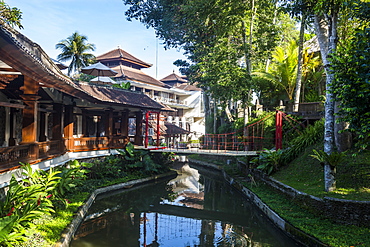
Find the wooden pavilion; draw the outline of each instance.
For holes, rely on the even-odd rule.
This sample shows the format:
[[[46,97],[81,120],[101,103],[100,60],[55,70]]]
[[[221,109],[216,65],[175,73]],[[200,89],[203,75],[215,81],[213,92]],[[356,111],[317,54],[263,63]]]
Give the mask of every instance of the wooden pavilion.
[[[147,111],[163,111],[163,105],[152,100],[146,94],[106,86],[74,81],[62,73],[58,66],[51,60],[41,47],[17,31],[8,26],[0,25],[0,175],[6,173],[19,167],[19,162],[26,162],[34,164],[53,159],[73,153],[84,153],[83,157],[88,157],[101,151],[123,148],[129,140],[137,145],[143,145],[143,117]],[[0,179],[0,187],[3,187],[9,177]],[[44,162],[44,166],[52,166],[57,164]],[[129,122],[134,130],[129,133]]]

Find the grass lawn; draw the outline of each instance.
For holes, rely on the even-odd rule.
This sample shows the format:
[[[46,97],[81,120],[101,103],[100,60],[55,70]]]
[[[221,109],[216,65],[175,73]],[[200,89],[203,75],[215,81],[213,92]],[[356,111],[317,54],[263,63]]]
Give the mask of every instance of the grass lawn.
[[[334,247],[353,246],[370,246],[370,229],[368,228],[349,225],[343,225],[329,221],[330,220],[317,216],[298,206],[291,200],[283,195],[277,193],[269,187],[262,183],[257,183],[257,185],[253,186],[249,183],[244,183],[244,186],[249,188],[256,194],[272,209],[288,222],[305,232],[315,237],[324,243]]]
[[[300,191],[319,197],[329,196],[343,199],[365,201],[370,201],[370,152],[367,151],[352,157],[353,152],[349,152],[343,163],[337,167],[337,190],[329,193],[324,191],[323,168],[316,159],[310,157],[313,149],[319,150],[323,148],[322,144],[318,144],[309,147],[298,157],[289,164],[283,167],[276,173],[272,177]],[[262,183],[257,182],[256,186],[248,182],[243,184],[250,189],[256,194],[268,205],[283,218],[298,228],[322,241],[330,246],[340,247],[345,246],[370,246],[370,229],[365,227],[360,227],[335,223],[327,219],[317,216],[298,206],[294,202],[272,189]],[[225,166],[229,173],[233,174],[234,171],[229,167]],[[198,157],[194,155],[192,158],[202,160],[202,157]],[[215,163],[210,160],[203,160],[208,162]],[[235,175],[241,175],[236,173]]]
[[[316,159],[309,156],[313,154],[312,149],[323,149],[322,145],[315,145],[306,148],[304,153],[303,153],[288,165],[284,167],[272,176],[279,181],[292,187],[300,191],[319,197],[328,196],[343,199],[365,201],[370,201],[370,151],[365,151],[353,157],[353,152],[349,151],[345,159],[337,168],[337,173],[336,177],[337,183],[337,190],[330,192],[324,192],[323,169]]]

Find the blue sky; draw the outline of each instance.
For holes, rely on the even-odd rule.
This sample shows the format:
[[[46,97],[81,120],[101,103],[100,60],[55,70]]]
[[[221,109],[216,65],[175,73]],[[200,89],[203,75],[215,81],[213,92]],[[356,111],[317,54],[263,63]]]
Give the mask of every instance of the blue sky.
[[[17,7],[23,12],[22,21],[23,29],[19,31],[30,39],[41,46],[49,56],[55,59],[61,51],[55,49],[55,44],[69,36],[76,31],[88,37],[88,42],[95,44],[96,50],[92,53],[97,56],[116,48],[119,46],[124,50],[136,57],[148,63],[153,64],[151,68],[142,70],[157,79],[161,79],[174,71],[178,73],[178,68],[172,64],[176,59],[184,59],[182,52],[172,49],[165,51],[160,41],[157,40],[153,29],[147,29],[143,24],[138,21],[127,21],[124,13],[127,8],[124,4],[122,0],[6,0],[5,2],[12,7]],[[158,64],[156,57],[156,45],[158,41]]]

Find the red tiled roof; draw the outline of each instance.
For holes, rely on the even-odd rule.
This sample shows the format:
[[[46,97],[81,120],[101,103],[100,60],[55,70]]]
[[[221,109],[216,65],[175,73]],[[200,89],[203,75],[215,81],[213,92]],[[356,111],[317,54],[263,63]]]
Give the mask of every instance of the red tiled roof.
[[[176,88],[188,91],[200,91],[203,90],[199,88],[194,85],[192,85],[187,83],[183,83],[174,87]]]
[[[114,77],[120,78],[118,77],[124,77],[131,80],[135,81],[154,85],[162,87],[167,87],[167,85],[160,81],[146,74],[140,70],[121,65],[118,66],[110,68],[119,73]]]
[[[183,83],[188,81],[186,80],[180,76],[174,73],[171,74],[160,80],[160,81],[165,82],[179,82]]]
[[[141,60],[135,57],[123,50],[119,48],[112,50],[106,53],[96,57],[96,60],[99,61],[104,61],[115,60],[113,61],[121,60],[134,63],[135,64],[139,65],[144,68],[148,68],[152,66],[152,65]]]
[[[106,102],[118,104],[123,104],[129,106],[144,108],[151,109],[163,110],[167,110],[163,105],[151,99],[147,95],[128,90],[124,90],[111,87],[94,85],[82,83],[76,85],[83,91],[87,94],[96,100],[102,102]]]
[[[93,102],[107,104],[116,104],[147,109],[151,109],[168,111],[165,106],[149,98],[147,95],[118,89],[110,87],[96,86],[89,84],[79,84],[75,83],[68,77],[63,74],[42,49],[42,48],[17,31],[12,28],[7,26],[0,25],[0,57],[2,61],[23,74],[38,81],[42,82],[44,86],[54,88],[67,94]]]

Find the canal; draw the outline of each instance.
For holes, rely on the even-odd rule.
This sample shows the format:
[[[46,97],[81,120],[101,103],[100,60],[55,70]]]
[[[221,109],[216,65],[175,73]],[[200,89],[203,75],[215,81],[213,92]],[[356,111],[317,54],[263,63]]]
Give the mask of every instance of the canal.
[[[225,183],[219,171],[191,166],[186,162],[177,162],[175,166],[179,174],[176,178],[169,180],[135,187],[99,196],[90,209],[85,220],[79,228],[70,247],[134,247],[139,246],[154,247],[158,246],[165,247],[203,247],[207,246],[244,247],[269,246],[280,247],[301,246],[272,224],[257,207],[252,204],[237,191]]]

